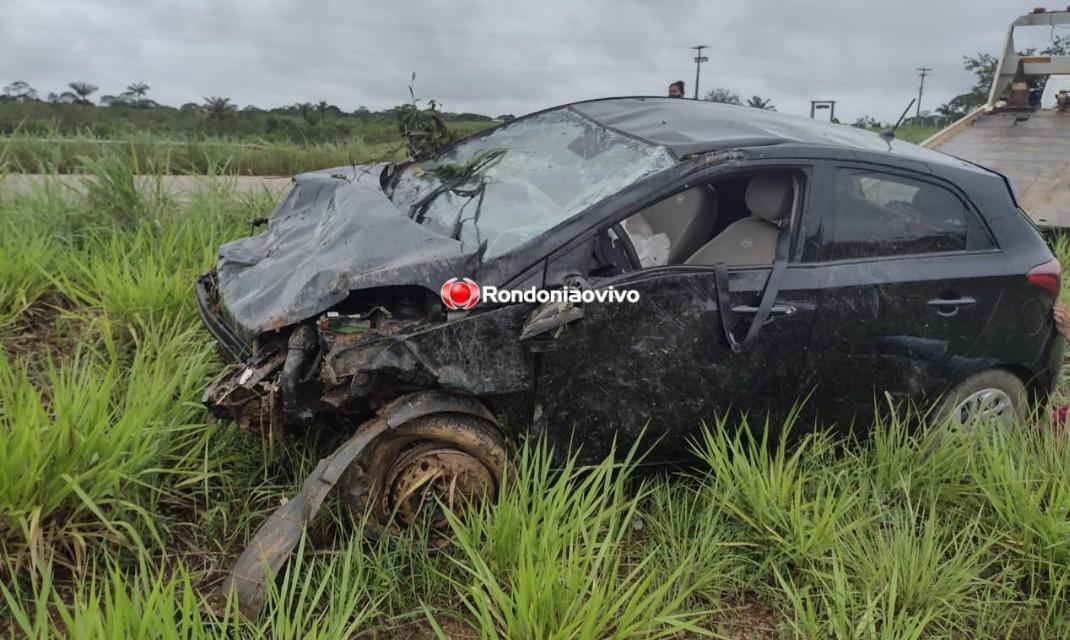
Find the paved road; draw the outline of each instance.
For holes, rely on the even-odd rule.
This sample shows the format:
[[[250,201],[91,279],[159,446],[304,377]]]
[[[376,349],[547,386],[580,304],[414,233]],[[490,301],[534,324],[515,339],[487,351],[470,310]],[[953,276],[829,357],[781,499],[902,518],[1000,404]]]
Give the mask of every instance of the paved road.
[[[246,176],[211,178],[200,176],[162,176],[162,183],[165,189],[171,192],[179,193],[198,189],[206,185],[213,179],[233,184],[236,191],[249,192],[265,189],[280,193],[287,188],[291,180],[289,176]],[[80,191],[84,189],[82,182],[87,176],[79,175],[66,175],[50,176],[34,174],[10,174],[0,176],[0,196],[12,193],[25,193],[46,181],[55,181]],[[142,177],[142,181],[150,181],[150,177]]]

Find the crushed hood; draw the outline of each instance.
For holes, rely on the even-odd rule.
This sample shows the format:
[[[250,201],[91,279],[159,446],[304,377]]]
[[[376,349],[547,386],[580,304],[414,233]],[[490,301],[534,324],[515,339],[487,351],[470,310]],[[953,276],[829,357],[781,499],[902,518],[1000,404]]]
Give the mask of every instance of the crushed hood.
[[[378,184],[382,164],[325,170],[296,176],[292,187],[271,214],[266,232],[222,245],[217,270],[219,295],[224,313],[240,332],[253,336],[311,318],[345,299],[353,290],[396,285],[418,285],[436,292],[449,277],[466,275],[463,269],[476,250],[414,221],[387,198]]]

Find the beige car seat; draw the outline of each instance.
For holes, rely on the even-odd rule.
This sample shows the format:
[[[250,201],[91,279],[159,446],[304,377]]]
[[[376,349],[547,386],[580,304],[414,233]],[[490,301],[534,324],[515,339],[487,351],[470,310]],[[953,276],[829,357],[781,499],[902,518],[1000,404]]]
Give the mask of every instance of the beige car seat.
[[[770,172],[755,175],[749,182],[745,196],[745,203],[751,215],[732,223],[719,234],[700,248],[683,263],[690,265],[711,265],[722,262],[730,266],[771,264],[774,260],[776,243],[780,228],[789,223],[795,199],[795,178],[788,172]]]
[[[625,228],[642,228],[644,222],[652,230],[652,235],[665,234],[670,241],[668,264],[677,264],[700,247],[716,226],[718,197],[715,190],[709,186],[692,188],[660,201],[633,215],[629,220],[638,219],[631,225],[626,223]]]

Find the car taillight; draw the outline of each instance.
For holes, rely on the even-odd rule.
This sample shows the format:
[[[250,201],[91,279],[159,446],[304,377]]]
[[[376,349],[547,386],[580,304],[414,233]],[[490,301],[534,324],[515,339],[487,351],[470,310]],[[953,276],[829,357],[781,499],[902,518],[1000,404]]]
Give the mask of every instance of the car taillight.
[[[1037,286],[1045,290],[1054,297],[1058,297],[1060,288],[1060,282],[1061,266],[1056,258],[1030,269],[1026,277],[1027,282],[1032,285]]]

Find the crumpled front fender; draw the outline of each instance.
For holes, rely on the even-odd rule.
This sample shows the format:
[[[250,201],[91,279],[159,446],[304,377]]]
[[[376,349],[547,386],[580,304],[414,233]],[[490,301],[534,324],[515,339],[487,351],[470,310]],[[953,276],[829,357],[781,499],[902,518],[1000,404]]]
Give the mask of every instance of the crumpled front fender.
[[[303,484],[300,492],[272,514],[258,530],[233,567],[221,587],[219,595],[222,600],[235,591],[240,609],[247,617],[254,618],[258,613],[268,585],[275,577],[296,546],[306,525],[316,516],[329,492],[335,487],[345,471],[370,444],[388,430],[395,429],[414,419],[437,413],[463,413],[483,419],[497,426],[498,422],[490,411],[476,399],[431,390],[417,392],[401,396],[379,409],[375,417],[362,424],[351,438],[320,462]]]

